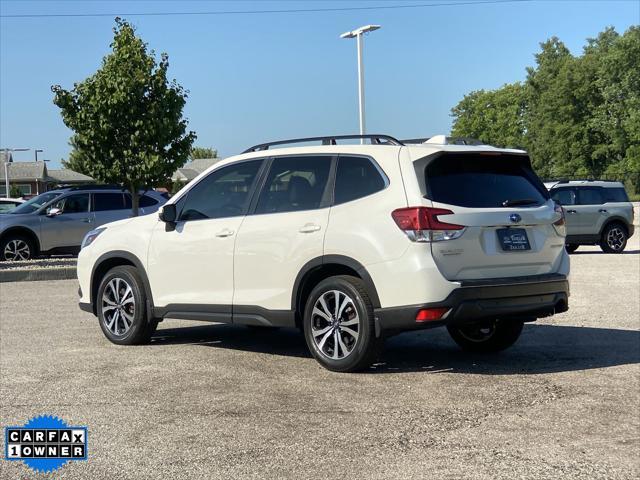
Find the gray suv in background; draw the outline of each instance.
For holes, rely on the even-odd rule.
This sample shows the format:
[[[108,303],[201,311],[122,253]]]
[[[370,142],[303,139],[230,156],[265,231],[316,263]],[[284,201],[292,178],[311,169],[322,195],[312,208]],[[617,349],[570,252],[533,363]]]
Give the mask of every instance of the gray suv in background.
[[[0,215],[0,261],[13,261],[26,260],[39,256],[58,254],[76,254],[86,233],[104,224],[129,217],[131,213],[131,195],[117,186],[87,186],[52,190],[39,195],[20,205],[9,213]],[[167,199],[160,193],[153,191],[145,191],[140,198],[140,215],[154,213]]]
[[[633,207],[629,200],[623,184],[619,182],[581,180],[583,181],[565,181],[545,183],[553,199],[564,208],[567,228],[566,247],[569,252],[573,252],[581,245],[599,245],[605,253],[620,253],[625,249],[628,239],[634,234],[634,216]]]

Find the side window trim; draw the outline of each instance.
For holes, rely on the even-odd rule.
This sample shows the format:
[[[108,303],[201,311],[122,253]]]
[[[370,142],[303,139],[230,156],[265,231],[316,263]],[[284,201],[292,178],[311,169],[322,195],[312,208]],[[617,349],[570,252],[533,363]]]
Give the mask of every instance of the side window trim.
[[[261,161],[261,164],[258,170],[258,172],[251,185],[248,194],[249,201],[246,204],[244,211],[237,216],[244,216],[248,215],[249,209],[254,197],[257,184],[263,174],[268,157],[258,157],[256,158],[250,158],[224,165],[211,171],[209,174],[203,177],[196,183],[189,187],[185,193],[178,198],[174,203],[176,206],[178,222],[183,222],[181,223],[204,220],[212,220],[210,219],[188,219],[186,220],[181,218],[184,207],[192,190],[202,182],[226,168],[236,167],[241,164],[256,161]]]
[[[309,153],[305,154],[289,154],[267,157],[263,167],[263,171],[259,173],[259,182],[253,192],[250,206],[246,212],[246,216],[253,215],[274,214],[272,213],[256,213],[256,210],[259,198],[263,191],[274,161],[281,158],[294,157],[294,158],[305,157],[330,157],[331,161],[327,181],[321,199],[320,204],[317,208],[312,210],[317,210],[330,207],[333,200],[333,188],[338,155],[329,153]],[[275,212],[278,213],[292,213],[290,212]]]
[[[336,159],[335,166],[335,170],[331,173],[333,173],[332,183],[333,181],[331,196],[331,206],[342,205],[357,200],[361,198],[365,198],[369,196],[380,192],[388,188],[390,184],[390,181],[387,175],[374,158],[368,155],[358,154],[339,154]],[[363,158],[367,160],[374,166],[378,173],[384,181],[384,187],[380,190],[364,196],[365,197],[360,197],[344,202],[336,204],[335,201],[335,174],[337,173],[338,163],[341,157],[356,157]]]

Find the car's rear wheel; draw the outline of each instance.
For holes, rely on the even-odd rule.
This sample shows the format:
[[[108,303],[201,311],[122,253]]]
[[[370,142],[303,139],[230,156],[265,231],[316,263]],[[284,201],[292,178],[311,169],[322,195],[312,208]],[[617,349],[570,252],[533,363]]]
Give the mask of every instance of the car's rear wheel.
[[[501,351],[511,346],[517,341],[521,334],[523,327],[523,322],[516,320],[491,320],[460,326],[447,326],[449,333],[455,342],[464,350],[472,352],[489,353]]]
[[[328,278],[319,283],[313,290],[307,299],[303,320],[304,335],[309,349],[318,362],[327,369],[340,372],[351,372],[365,369],[374,362],[383,342],[382,338],[376,338],[373,307],[363,283],[359,278],[345,275]]]
[[[148,321],[146,313],[146,295],[142,281],[135,267],[129,266],[117,266],[107,272],[100,284],[96,300],[99,323],[104,334],[111,342],[122,345],[128,345],[148,343],[157,326],[157,320]]]
[[[565,247],[566,251],[571,254],[572,253],[574,253],[579,247],[579,245],[577,244],[566,244]]]
[[[23,235],[9,235],[0,242],[0,259],[3,261],[23,261],[33,259],[36,255],[36,250],[33,241],[29,238]]]
[[[626,246],[628,237],[625,227],[619,223],[614,223],[607,226],[603,231],[600,244],[602,250],[606,253],[622,253]]]

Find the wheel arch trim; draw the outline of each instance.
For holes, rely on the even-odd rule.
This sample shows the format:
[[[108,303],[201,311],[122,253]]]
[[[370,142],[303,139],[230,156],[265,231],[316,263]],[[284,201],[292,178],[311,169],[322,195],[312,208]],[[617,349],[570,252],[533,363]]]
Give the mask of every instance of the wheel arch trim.
[[[95,261],[91,271],[90,284],[90,301],[94,314],[97,314],[97,307],[95,295],[99,286],[95,277],[96,273],[105,262],[112,260],[124,260],[136,267],[143,283],[143,287],[146,295],[146,309],[148,321],[153,318],[153,298],[147,274],[142,262],[136,255],[126,251],[117,250],[108,252],[102,255]]]
[[[291,303],[291,309],[296,312],[304,282],[313,271],[326,265],[337,265],[349,268],[357,273],[364,283],[374,308],[380,308],[380,302],[377,290],[373,281],[369,273],[361,263],[351,257],[340,255],[329,254],[317,257],[307,262],[300,270],[297,275],[293,285]]]

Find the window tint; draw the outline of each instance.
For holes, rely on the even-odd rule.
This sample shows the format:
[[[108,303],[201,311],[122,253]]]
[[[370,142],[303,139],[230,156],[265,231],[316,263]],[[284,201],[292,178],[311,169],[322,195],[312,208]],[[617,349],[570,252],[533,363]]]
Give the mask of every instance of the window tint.
[[[255,160],[225,167],[213,172],[188,191],[179,220],[194,220],[212,218],[219,218],[243,215],[246,211],[249,200],[249,194],[263,160]]]
[[[603,199],[601,189],[594,187],[588,188],[578,188],[578,203],[581,205],[597,205],[603,203]]]
[[[552,199],[561,205],[576,205],[576,195],[574,190],[564,188],[566,189],[556,189],[552,190]]]
[[[628,197],[624,188],[604,188],[603,191],[605,198],[605,202],[627,202],[629,201]]]
[[[156,205],[158,202],[153,198],[146,195],[139,196],[139,207],[148,207]],[[129,193],[125,193],[125,200],[126,208],[130,209],[132,206],[131,201],[131,197]]]
[[[338,161],[336,176],[334,198],[334,203],[338,204],[364,197],[379,191],[385,188],[385,181],[379,171],[370,159],[362,157],[351,157],[341,156]]]
[[[83,213],[88,212],[89,208],[89,202],[90,196],[87,192],[87,194],[79,194],[67,196],[51,205],[49,208],[57,208],[61,209],[63,214],[79,213]]]
[[[425,172],[428,198],[438,202],[465,207],[480,208],[502,207],[504,201],[531,201],[528,205],[521,202],[521,206],[533,206],[543,204],[549,197],[548,191],[529,167],[526,157],[510,155],[490,156],[479,154],[447,154],[436,159],[427,165]]]
[[[332,157],[326,156],[304,156],[302,157],[288,157],[276,158],[273,162],[268,177],[257,204],[256,213],[271,213],[306,210],[319,208],[327,182]]]
[[[151,197],[146,195],[145,195],[140,198],[140,207],[148,207],[152,206],[157,205],[158,201]]]
[[[126,208],[124,202],[122,193],[110,192],[111,193],[104,192],[106,193],[94,193],[94,211],[98,211],[121,210]]]

